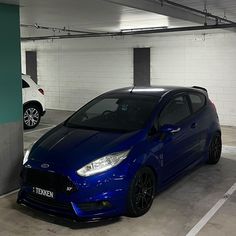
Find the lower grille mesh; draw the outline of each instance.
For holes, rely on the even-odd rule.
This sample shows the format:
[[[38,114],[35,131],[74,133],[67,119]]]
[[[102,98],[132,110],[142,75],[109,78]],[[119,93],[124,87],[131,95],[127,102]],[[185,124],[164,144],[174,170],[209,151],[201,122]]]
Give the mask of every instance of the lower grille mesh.
[[[65,211],[72,211],[72,207],[70,203],[66,203],[58,202],[52,199],[48,199],[44,197],[36,195],[36,194],[31,193],[27,193],[26,198],[26,200],[30,202],[31,203],[35,204],[40,205],[47,208],[54,208],[58,210]]]

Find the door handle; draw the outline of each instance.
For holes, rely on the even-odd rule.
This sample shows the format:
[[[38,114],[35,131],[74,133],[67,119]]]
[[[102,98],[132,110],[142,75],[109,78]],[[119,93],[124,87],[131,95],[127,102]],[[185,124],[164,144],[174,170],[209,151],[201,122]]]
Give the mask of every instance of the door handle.
[[[172,132],[170,133],[174,134],[178,133],[181,129],[182,128],[178,128],[170,131]]]
[[[197,123],[194,122],[191,126],[192,130],[193,129],[197,127]]]

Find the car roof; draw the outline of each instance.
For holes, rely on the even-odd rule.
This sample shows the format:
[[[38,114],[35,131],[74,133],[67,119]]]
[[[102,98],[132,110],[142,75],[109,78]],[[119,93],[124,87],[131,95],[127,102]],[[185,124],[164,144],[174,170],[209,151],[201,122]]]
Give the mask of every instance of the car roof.
[[[32,88],[38,89],[40,87],[32,80],[31,76],[23,74],[22,74],[21,78],[23,78],[21,79],[28,83],[28,85]]]
[[[114,90],[108,92],[103,95],[123,94],[132,94],[145,95],[161,97],[162,96],[170,93],[187,92],[200,92],[203,94],[207,95],[206,89],[205,91],[204,88],[198,87],[192,88],[194,87],[190,87],[172,86],[153,86],[143,87],[135,86],[133,87],[127,87]]]

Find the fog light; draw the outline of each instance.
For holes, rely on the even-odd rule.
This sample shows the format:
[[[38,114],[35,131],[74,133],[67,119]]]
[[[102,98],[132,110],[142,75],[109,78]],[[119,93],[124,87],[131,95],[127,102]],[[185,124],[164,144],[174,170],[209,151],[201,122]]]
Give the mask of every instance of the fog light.
[[[111,206],[110,202],[106,201],[102,201],[101,203],[103,207],[110,207]]]
[[[90,211],[99,210],[106,209],[111,207],[111,203],[108,201],[100,201],[98,202],[84,203],[78,204],[79,208],[84,211]]]

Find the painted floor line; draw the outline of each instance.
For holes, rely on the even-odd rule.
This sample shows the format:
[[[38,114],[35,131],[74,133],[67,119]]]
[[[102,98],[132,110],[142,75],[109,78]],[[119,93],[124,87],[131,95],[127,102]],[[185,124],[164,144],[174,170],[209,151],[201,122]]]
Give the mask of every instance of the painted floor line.
[[[41,122],[40,121],[40,125],[49,126],[53,125],[53,124]]]
[[[230,154],[235,153],[236,153],[236,146],[229,146],[223,145],[222,148],[222,152],[225,153],[232,153]]]
[[[188,236],[193,236],[197,235],[200,231],[208,222],[215,214],[223,205],[230,197],[236,190],[236,183],[224,194],[223,198],[222,198],[210,209],[196,225],[185,235]]]
[[[0,199],[2,199],[11,195],[18,192],[20,190],[18,189],[13,191],[12,191],[6,194],[0,196]]]
[[[31,131],[26,132],[23,134],[28,134],[41,131],[53,128],[54,127],[56,126],[54,125],[52,126],[43,128]]]

